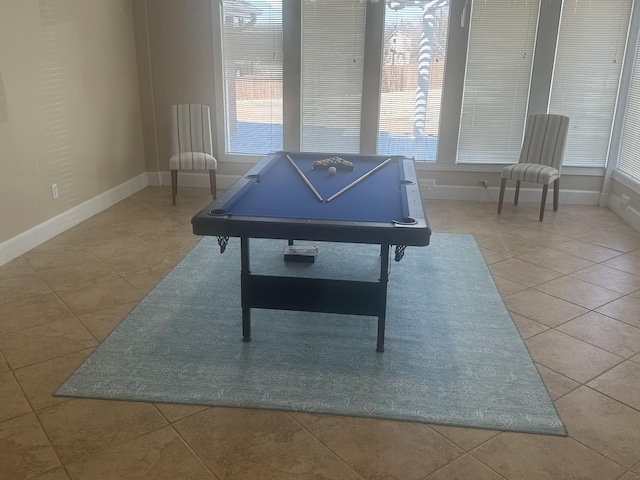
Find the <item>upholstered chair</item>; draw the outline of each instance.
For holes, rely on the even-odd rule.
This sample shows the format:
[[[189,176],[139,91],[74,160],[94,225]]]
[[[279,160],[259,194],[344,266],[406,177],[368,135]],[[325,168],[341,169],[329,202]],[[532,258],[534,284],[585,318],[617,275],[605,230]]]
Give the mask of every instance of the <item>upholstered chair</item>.
[[[542,184],[542,195],[539,218],[542,222],[544,214],[548,187],[552,182],[554,186],[553,199],[553,210],[558,211],[559,183],[569,123],[569,118],[563,115],[551,114],[534,114],[528,116],[525,135],[518,164],[503,167],[498,207],[498,214],[501,214],[507,180],[516,180],[514,204],[518,204],[519,191],[521,182]]]
[[[177,176],[178,170],[209,170],[211,192],[214,199],[216,198],[216,178],[217,160],[213,157],[211,132],[210,111],[209,106],[193,104],[180,104],[171,106],[172,155],[170,159],[170,163],[173,205],[176,205],[177,185]]]

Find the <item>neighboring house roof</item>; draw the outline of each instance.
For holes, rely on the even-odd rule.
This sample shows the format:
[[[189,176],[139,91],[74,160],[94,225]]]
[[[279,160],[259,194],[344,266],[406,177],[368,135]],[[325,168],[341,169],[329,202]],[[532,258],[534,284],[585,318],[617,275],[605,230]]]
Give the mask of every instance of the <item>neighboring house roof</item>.
[[[400,31],[396,30],[392,32],[385,41],[385,42],[389,42],[392,38],[397,37],[403,37],[409,40],[411,40],[411,37],[408,35]]]
[[[235,16],[240,17],[250,17],[259,15],[262,13],[262,9],[259,8],[250,3],[248,0],[223,0],[223,3],[226,13],[231,13]]]

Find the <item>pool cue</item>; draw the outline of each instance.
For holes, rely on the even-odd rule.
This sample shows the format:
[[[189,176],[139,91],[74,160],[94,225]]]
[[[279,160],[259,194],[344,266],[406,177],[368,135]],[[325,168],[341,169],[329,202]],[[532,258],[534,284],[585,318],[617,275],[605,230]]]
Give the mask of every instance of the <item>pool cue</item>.
[[[286,155],[287,158],[294,167],[303,180],[319,200],[319,201],[323,202],[323,199],[304,174],[288,155]]]
[[[389,157],[383,162],[348,185],[327,199],[327,202],[329,202],[337,197],[357,184],[383,167],[389,162],[391,161],[393,157]]]

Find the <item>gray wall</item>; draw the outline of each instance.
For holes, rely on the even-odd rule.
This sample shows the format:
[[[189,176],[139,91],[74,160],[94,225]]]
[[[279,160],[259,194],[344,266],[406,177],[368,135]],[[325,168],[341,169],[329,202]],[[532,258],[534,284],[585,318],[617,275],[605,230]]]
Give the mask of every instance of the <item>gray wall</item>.
[[[130,0],[75,0],[39,1],[3,0],[0,9],[0,244],[144,172],[145,168],[132,7]],[[51,184],[57,185],[60,198],[53,200]]]

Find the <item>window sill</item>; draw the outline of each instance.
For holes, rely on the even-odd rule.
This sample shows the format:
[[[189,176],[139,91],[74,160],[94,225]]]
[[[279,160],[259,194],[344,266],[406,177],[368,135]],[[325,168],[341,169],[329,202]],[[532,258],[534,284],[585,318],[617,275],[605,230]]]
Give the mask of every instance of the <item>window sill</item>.
[[[618,170],[614,170],[612,174],[612,179],[620,183],[626,187],[632,190],[636,193],[640,194],[640,180],[634,178]]]

